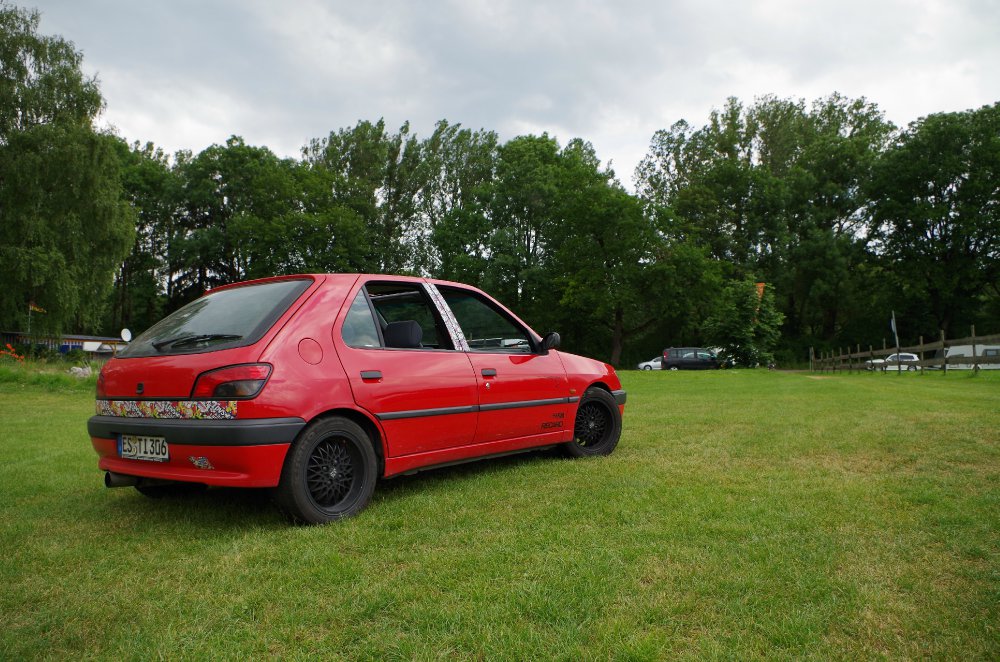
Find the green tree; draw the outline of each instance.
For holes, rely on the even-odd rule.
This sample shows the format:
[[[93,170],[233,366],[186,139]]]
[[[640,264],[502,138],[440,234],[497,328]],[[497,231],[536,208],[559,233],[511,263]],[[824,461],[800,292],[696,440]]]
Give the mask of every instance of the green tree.
[[[564,176],[558,143],[547,135],[537,136],[522,136],[514,138],[500,147],[496,176],[483,209],[490,223],[484,257],[486,285],[506,302],[519,310],[526,310],[528,305],[548,306],[542,302],[548,285],[545,272],[549,255],[547,244],[554,226],[559,223],[563,211],[560,207],[561,198],[570,192],[568,188],[561,186]]]
[[[611,170],[602,167],[591,145],[577,138],[561,148],[554,138],[543,136],[519,136],[500,146],[492,169],[487,150],[478,151],[481,175],[473,179],[472,194],[444,214],[434,227],[433,239],[442,259],[439,276],[481,285],[516,310],[539,331],[560,330],[566,348],[621,363],[627,347],[669,324],[676,330],[697,327],[699,318],[691,312],[704,303],[718,272],[698,247],[681,243],[670,245],[659,230],[656,217],[646,215],[640,202],[621,187]]]
[[[120,140],[116,145],[121,167],[124,195],[136,213],[135,237],[131,251],[121,264],[115,276],[113,295],[105,329],[113,330],[128,326],[136,333],[149,327],[163,316],[165,300],[164,286],[169,277],[170,253],[170,239],[177,205],[179,183],[176,174],[164,152],[151,143],[127,145]]]
[[[886,260],[897,302],[910,302],[910,318],[920,320],[922,310],[929,318],[919,322],[921,332],[928,336],[938,329],[948,331],[975,321],[987,293],[996,293],[1000,274],[1000,103],[964,112],[934,114],[912,124],[878,163],[869,189],[873,202],[872,231]]]
[[[369,234],[363,220],[354,209],[337,201],[331,194],[339,180],[336,174],[307,162],[303,162],[294,168],[297,195],[301,197],[297,204],[298,210],[292,210],[283,216],[287,231],[285,238],[287,258],[282,264],[280,273],[311,272],[371,272]],[[274,250],[277,254],[282,248],[276,245]]]
[[[39,13],[0,5],[0,209],[4,230],[0,237],[0,325],[10,329],[24,326],[29,302],[33,302],[48,312],[35,318],[35,328],[55,332],[65,329],[94,330],[100,325],[115,271],[132,243],[134,215],[122,199],[116,138],[96,132],[91,125],[103,105],[95,79],[85,78],[80,69],[82,56],[63,38],[38,35]]]
[[[53,125],[89,126],[104,106],[96,78],[84,76],[81,68],[83,56],[70,42],[60,37],[37,34],[41,15],[38,11],[22,9],[8,5],[0,5],[0,144],[5,144],[11,136],[38,126]]]
[[[806,118],[805,137],[790,180],[788,247],[781,273],[765,273],[787,297],[785,331],[793,336],[830,341],[837,339],[875,341],[884,322],[881,315],[873,315],[871,294],[881,291],[883,283],[873,265],[878,261],[871,248],[866,226],[870,200],[863,185],[870,180],[873,165],[887,147],[895,129],[875,106],[862,99],[852,101],[836,94],[816,102]]]
[[[871,252],[865,226],[869,201],[861,184],[868,180],[873,163],[885,148],[894,130],[874,104],[834,94],[811,104],[765,96],[746,109],[737,99],[730,99],[722,110],[713,112],[704,128],[694,129],[684,121],[654,135],[649,153],[636,171],[637,186],[649,212],[662,218],[665,235],[674,240],[693,241],[720,262],[727,278],[737,280],[757,275],[774,284],[785,319],[785,343],[793,347],[818,337],[832,340],[849,327],[854,334],[870,317],[872,291],[878,290],[876,256]]]
[[[697,317],[693,313],[711,291],[716,271],[701,251],[690,245],[668,242],[658,229],[654,218],[645,214],[640,200],[623,190],[609,169],[602,170],[591,145],[574,139],[561,151],[562,173],[559,180],[558,221],[550,229],[551,266],[547,268],[549,288],[559,291],[558,305],[552,307],[569,344],[580,351],[605,358],[616,367],[621,364],[625,347],[666,326],[678,333]]]
[[[362,221],[366,236],[364,243],[369,250],[363,261],[370,271],[395,273],[414,272],[419,259],[415,254],[415,247],[426,234],[416,222],[419,198],[429,173],[422,165],[420,143],[406,122],[395,135],[387,132],[383,119],[375,123],[362,121],[350,129],[342,129],[321,140],[314,140],[305,151],[306,160],[312,168],[324,168],[332,175],[334,183],[331,193],[334,202],[351,210]]]
[[[481,202],[486,198],[485,193],[493,183],[497,166],[499,145],[496,133],[484,130],[474,131],[442,120],[438,122],[432,135],[421,143],[421,164],[424,185],[418,201],[420,231],[415,232],[416,270],[455,280],[478,280],[482,275],[483,264],[479,258],[484,252],[480,239],[486,234]]]
[[[753,280],[730,281],[723,289],[713,312],[705,321],[705,337],[708,343],[723,350],[723,355],[741,366],[752,366],[769,363],[774,359],[773,351],[779,339],[783,316],[776,308],[773,294],[767,286],[761,294]]]
[[[286,272],[293,247],[289,244],[288,217],[301,211],[301,197],[295,174],[296,161],[279,159],[267,148],[247,145],[242,138],[233,136],[223,145],[212,145],[191,159],[180,159],[177,166],[182,199],[170,241],[170,252],[178,260],[171,274],[171,308],[199,295],[208,288],[245,279]]]

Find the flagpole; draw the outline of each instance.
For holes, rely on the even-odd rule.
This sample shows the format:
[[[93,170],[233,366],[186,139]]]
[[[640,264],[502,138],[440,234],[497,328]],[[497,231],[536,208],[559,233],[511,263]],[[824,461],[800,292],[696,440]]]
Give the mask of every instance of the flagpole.
[[[896,349],[897,372],[900,374],[902,373],[901,361],[900,352],[900,346],[897,327],[895,315],[894,310],[892,312],[892,329],[894,334]]]

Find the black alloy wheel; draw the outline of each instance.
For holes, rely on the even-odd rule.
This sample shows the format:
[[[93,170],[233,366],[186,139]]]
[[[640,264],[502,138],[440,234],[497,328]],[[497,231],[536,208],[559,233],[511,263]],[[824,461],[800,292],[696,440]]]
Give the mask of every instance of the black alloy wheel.
[[[621,432],[621,414],[613,395],[600,388],[591,388],[584,395],[580,402],[575,420],[573,441],[563,445],[567,454],[575,457],[608,455],[616,448]]]
[[[307,479],[309,494],[318,506],[325,508],[334,508],[350,496],[352,491],[356,491],[360,485],[359,477],[361,466],[360,454],[347,440],[341,437],[325,438],[316,446],[308,460]]]
[[[377,459],[370,439],[362,428],[348,419],[334,417],[316,421],[306,428],[293,445],[285,461],[279,485],[275,492],[275,500],[293,521],[312,524],[322,524],[354,515],[361,511],[370,501],[377,478]]]

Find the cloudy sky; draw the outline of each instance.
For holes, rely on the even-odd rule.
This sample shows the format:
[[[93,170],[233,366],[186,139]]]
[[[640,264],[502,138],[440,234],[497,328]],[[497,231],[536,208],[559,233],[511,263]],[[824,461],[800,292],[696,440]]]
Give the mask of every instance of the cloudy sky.
[[[99,77],[108,108],[102,119],[128,140],[152,141],[167,151],[202,149],[235,134],[284,156],[297,156],[304,143],[361,120],[383,117],[393,131],[408,119],[418,136],[428,136],[437,120],[497,131],[504,141],[519,134],[549,132],[563,144],[573,136],[589,140],[627,186],[655,131],[683,118],[698,126],[731,95],[747,102],[766,94],[811,101],[835,92],[876,102],[889,119],[901,126],[933,112],[962,110],[1000,101],[1000,0],[637,0],[620,2],[500,0],[34,0],[14,0],[42,11],[41,33],[63,35],[84,53],[84,70]]]

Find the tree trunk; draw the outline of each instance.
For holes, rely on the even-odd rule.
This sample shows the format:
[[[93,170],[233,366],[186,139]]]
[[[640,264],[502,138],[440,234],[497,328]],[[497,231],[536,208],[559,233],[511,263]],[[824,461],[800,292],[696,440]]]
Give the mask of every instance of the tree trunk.
[[[620,305],[615,308],[615,314],[612,338],[612,346],[610,360],[611,365],[617,368],[620,362],[624,339],[624,315],[622,307]]]

